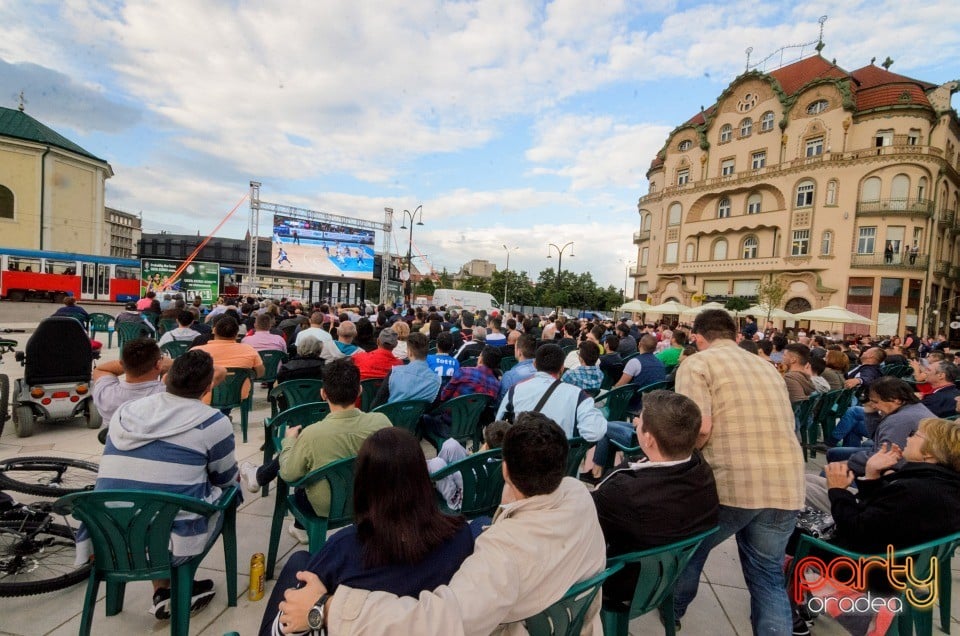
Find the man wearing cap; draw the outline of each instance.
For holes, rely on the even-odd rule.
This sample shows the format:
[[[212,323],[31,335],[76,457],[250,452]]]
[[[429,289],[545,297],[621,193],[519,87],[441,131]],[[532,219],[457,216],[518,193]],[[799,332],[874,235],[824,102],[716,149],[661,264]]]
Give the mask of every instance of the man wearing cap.
[[[398,342],[397,333],[391,329],[383,329],[380,333],[378,339],[378,347],[372,351],[360,353],[353,356],[355,362],[360,371],[361,380],[385,378],[392,367],[403,364],[403,361],[393,356],[393,350]]]
[[[324,329],[325,315],[319,311],[315,311],[310,315],[309,322],[309,326],[297,333],[295,343],[298,347],[306,337],[312,337],[318,340],[325,347],[328,343],[332,343],[333,339],[329,331]],[[328,323],[330,316],[326,316]]]

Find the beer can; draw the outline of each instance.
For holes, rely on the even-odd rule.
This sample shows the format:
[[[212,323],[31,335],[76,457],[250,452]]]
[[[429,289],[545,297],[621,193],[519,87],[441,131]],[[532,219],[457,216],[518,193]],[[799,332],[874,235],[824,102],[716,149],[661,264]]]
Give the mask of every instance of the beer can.
[[[251,558],[250,564],[249,583],[248,598],[252,601],[257,601],[262,599],[264,595],[265,577],[265,558],[263,553],[255,553]]]

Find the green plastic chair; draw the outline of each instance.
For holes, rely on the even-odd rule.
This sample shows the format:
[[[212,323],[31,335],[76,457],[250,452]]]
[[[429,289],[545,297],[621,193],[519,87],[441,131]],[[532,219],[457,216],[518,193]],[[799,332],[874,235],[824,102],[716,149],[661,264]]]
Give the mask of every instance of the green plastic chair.
[[[283,382],[272,388],[269,393],[269,399],[271,407],[271,417],[276,417],[281,411],[303,404],[322,401],[320,391],[324,383],[319,379],[298,379]]]
[[[447,507],[444,498],[438,494],[441,509],[447,514],[463,514],[468,520],[483,516],[492,516],[500,504],[504,484],[501,449],[497,448],[471,455],[432,474],[430,479],[435,482],[450,475],[459,473],[463,482],[462,502],[460,510],[452,510]]]
[[[624,364],[630,360],[640,355],[641,352],[638,351],[622,357],[622,360]]]
[[[202,553],[179,565],[172,565],[169,546],[173,523],[180,512],[195,513],[210,520],[215,513],[223,514],[222,536],[225,558],[228,606],[235,607],[237,603],[236,514],[237,488],[231,487],[213,504],[195,498],[155,491],[135,490],[96,490],[71,494],[60,498],[54,505],[59,514],[71,514],[84,524],[90,536],[96,557],[88,581],[79,633],[83,636],[90,634],[100,582],[106,582],[106,616],[113,616],[122,611],[126,584],[133,581],[167,579],[171,581],[171,635],[187,636],[189,632],[192,583],[198,566],[216,541],[210,541]]]
[[[145,317],[155,328],[159,328],[160,314],[154,312],[144,311],[141,312],[141,316]]]
[[[477,356],[471,356],[461,363],[460,367],[476,367],[478,363],[479,357]]]
[[[587,613],[602,585],[611,575],[623,568],[621,563],[607,568],[589,579],[580,582],[572,586],[562,598],[541,612],[522,621],[529,636],[577,636],[581,634]]]
[[[472,452],[476,453],[480,448],[482,433],[479,421],[483,412],[493,399],[489,396],[480,394],[472,394],[457,397],[439,404],[430,414],[437,415],[444,413],[449,413],[451,417],[451,432],[448,437],[456,440],[466,447],[466,440],[472,440]],[[434,447],[439,449],[447,438],[434,435],[428,435],[429,440]]]
[[[942,631],[949,634],[951,618],[952,571],[951,564],[952,556],[960,544],[960,532],[936,540],[895,551],[895,559],[900,562],[908,557],[913,558],[912,575],[917,581],[929,578],[932,558],[936,558],[938,567],[936,589]],[[790,569],[788,581],[792,583],[795,579],[795,571],[802,560],[813,552],[825,561],[822,552],[837,556],[848,557],[858,562],[862,558],[877,558],[886,559],[886,554],[870,555],[853,552],[808,535],[801,535]],[[900,596],[903,608],[895,624],[890,628],[892,633],[931,635],[933,631],[933,606],[923,609],[913,608],[902,592]],[[915,586],[909,586],[921,599],[928,593]]]
[[[598,406],[601,410],[608,421],[628,421],[628,415],[629,405],[632,399],[642,388],[632,383],[628,383],[620,387],[614,388],[600,398],[602,406]]]
[[[263,464],[267,464],[281,451],[282,443],[287,427],[292,426],[301,426],[305,427],[323,420],[330,412],[329,403],[322,401],[315,401],[302,404],[286,410],[271,418],[267,418],[264,422],[265,434],[265,443],[263,447]],[[266,496],[269,492],[269,485],[264,485],[261,495]]]
[[[371,411],[377,413],[382,413],[387,416],[393,426],[403,428],[411,432],[419,439],[422,438],[419,425],[421,416],[430,405],[430,402],[422,400],[406,400],[381,405]]]
[[[843,389],[826,392],[822,395],[819,402],[816,406],[813,423],[808,428],[808,436],[807,441],[810,457],[816,457],[814,446],[818,441],[818,434],[822,433],[824,442],[831,439],[833,431],[838,421],[845,413],[850,406],[856,389]]]
[[[177,358],[188,350],[192,346],[192,341],[178,341],[174,340],[163,344],[159,347],[162,351],[168,353],[173,359]]]
[[[501,372],[505,373],[514,367],[518,362],[517,358],[514,356],[509,356],[509,355],[501,358],[499,366]]]
[[[808,456],[811,450],[810,445],[806,441],[810,434],[809,430],[813,424],[814,418],[814,414],[823,397],[821,394],[815,392],[805,400],[798,401],[792,404],[795,420],[795,430],[802,447],[805,463],[808,459]]]
[[[562,350],[565,355],[577,350],[577,345],[569,345],[562,347]]]
[[[254,383],[251,387],[251,401],[253,394],[253,389],[256,383],[267,383],[269,388],[272,389],[276,381],[280,365],[289,358],[285,351],[270,350],[268,351],[257,351],[260,357],[264,367],[264,374],[256,378]]]
[[[248,421],[252,403],[253,387],[251,386],[247,398],[242,398],[242,389],[245,382],[253,379],[254,374],[253,369],[232,367],[227,369],[226,377],[220,384],[213,388],[210,406],[219,409],[226,409],[241,408],[241,427],[243,443],[247,442]]]
[[[717,527],[703,533],[675,543],[642,551],[630,553],[608,559],[608,566],[621,565],[625,568],[638,568],[639,574],[633,597],[629,605],[605,602],[601,612],[604,636],[628,636],[629,621],[658,608],[669,617],[674,615],[674,601],[673,590],[677,579],[701,543],[716,532]],[[674,620],[667,620],[664,626],[666,635],[671,636],[675,634]]]
[[[333,462],[312,471],[300,480],[288,484],[278,478],[274,512],[272,520],[265,572],[267,579],[273,579],[280,534],[286,513],[288,510],[306,529],[309,539],[309,550],[312,555],[322,548],[326,541],[328,530],[349,525],[353,522],[353,485],[355,456]],[[318,517],[308,502],[305,508],[298,505],[294,490],[312,485],[321,481],[328,481],[331,490],[330,509],[327,517]]]
[[[176,319],[170,318],[161,318],[159,322],[159,332],[161,335],[167,332],[178,328],[178,324]]]
[[[604,377],[601,385],[601,389],[607,391],[611,390],[617,382],[622,377],[625,364],[621,363],[617,363],[606,367],[603,369]]]
[[[377,394],[384,380],[383,378],[372,378],[361,381],[361,410],[365,412],[369,412]]]
[[[89,316],[89,329],[90,337],[95,339],[97,333],[108,333],[108,348],[112,348],[112,338],[116,328],[110,324],[114,321],[114,317],[104,313],[91,313]]]
[[[568,438],[569,451],[568,449],[567,468],[566,475],[577,478],[579,474],[579,468],[590,447],[594,446],[594,442],[588,442],[580,437]]]
[[[115,328],[118,338],[118,346],[122,349],[127,341],[139,338],[146,337],[152,338],[153,334],[147,326],[141,322],[120,322],[115,324]]]

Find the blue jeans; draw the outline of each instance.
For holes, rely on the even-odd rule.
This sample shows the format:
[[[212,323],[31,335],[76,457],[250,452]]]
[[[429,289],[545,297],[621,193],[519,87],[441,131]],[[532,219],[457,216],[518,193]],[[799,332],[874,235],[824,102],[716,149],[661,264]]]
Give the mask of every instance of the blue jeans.
[[[840,419],[832,435],[834,440],[825,440],[828,444],[832,441],[846,447],[855,447],[859,446],[863,437],[870,437],[865,426],[865,413],[862,406],[851,406]]]
[[[633,425],[627,422],[611,421],[607,423],[607,431],[605,435],[596,442],[593,460],[594,464],[598,466],[605,466],[608,455],[610,452],[610,444],[611,440],[628,447],[632,445],[633,436],[635,429]]]
[[[826,454],[826,460],[828,463],[845,461],[858,452],[865,451],[869,452],[873,447],[873,441],[865,441],[860,445],[849,447],[840,447],[830,448]]]
[[[698,549],[680,576],[675,587],[675,613],[679,620],[696,595],[702,569],[711,550],[732,535],[736,537],[743,575],[751,595],[751,622],[754,634],[792,634],[791,606],[788,598],[783,564],[787,543],[796,525],[797,511],[774,509],[747,509],[721,505],[719,511],[719,531],[707,539]]]

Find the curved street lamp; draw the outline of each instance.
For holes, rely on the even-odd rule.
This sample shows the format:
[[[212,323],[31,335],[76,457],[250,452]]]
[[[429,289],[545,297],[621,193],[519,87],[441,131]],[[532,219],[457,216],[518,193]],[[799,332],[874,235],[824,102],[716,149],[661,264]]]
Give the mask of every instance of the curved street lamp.
[[[502,244],[502,246],[506,251],[506,263],[504,279],[504,294],[503,307],[504,311],[506,310],[507,300],[507,296],[509,276],[509,265],[510,255],[511,249],[515,251],[519,249],[519,246],[514,246],[513,248],[508,248],[507,244]]]
[[[408,276],[404,286],[405,296],[405,301],[409,307],[412,303],[412,275],[411,271],[412,257],[412,236],[414,223],[419,226],[423,226],[422,217],[422,203],[411,213],[409,210],[403,209],[404,217],[400,230],[407,229],[406,223],[408,218],[410,222],[408,241],[407,264],[407,272]],[[419,212],[419,220],[416,219]]]

